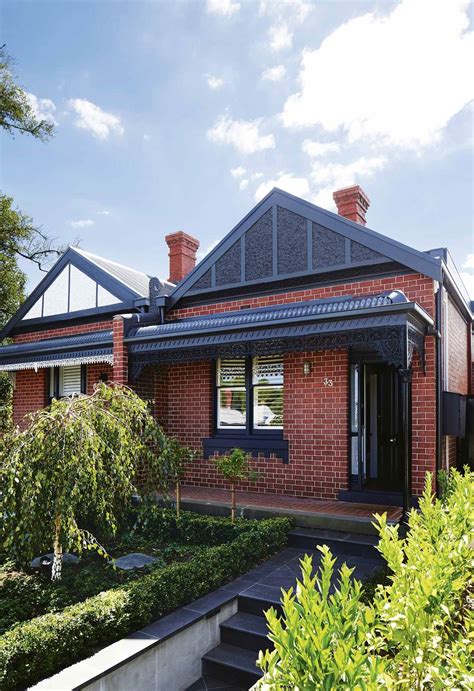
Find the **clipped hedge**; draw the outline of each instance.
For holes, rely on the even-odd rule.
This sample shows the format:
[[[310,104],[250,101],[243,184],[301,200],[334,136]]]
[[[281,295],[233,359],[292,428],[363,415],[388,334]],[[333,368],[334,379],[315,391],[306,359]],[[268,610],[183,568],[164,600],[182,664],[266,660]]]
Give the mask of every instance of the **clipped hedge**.
[[[50,613],[18,625],[0,637],[0,688],[23,689],[92,654],[99,648],[114,642],[125,635],[198,598],[251,568],[256,564],[284,547],[292,524],[290,519],[276,518],[259,521],[241,521],[235,528],[233,540],[226,544],[204,548],[202,554],[185,563],[172,564],[142,577],[123,587],[109,590],[56,613]],[[181,520],[186,526],[186,533],[191,536],[191,526],[201,526],[201,535],[207,534],[209,539],[217,539],[217,535],[226,534],[226,526],[219,532],[216,519],[186,516]]]

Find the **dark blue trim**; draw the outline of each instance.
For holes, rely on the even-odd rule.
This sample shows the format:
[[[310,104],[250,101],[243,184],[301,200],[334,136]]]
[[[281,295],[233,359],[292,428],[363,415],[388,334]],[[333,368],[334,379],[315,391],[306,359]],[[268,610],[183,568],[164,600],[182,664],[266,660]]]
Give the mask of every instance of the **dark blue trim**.
[[[100,350],[102,354],[112,354],[112,331],[102,330],[64,337],[39,340],[34,342],[14,344],[0,347],[0,363],[9,364],[32,361],[39,357],[53,359],[58,355],[62,354],[66,357],[74,357],[77,353],[84,354],[90,354],[89,349],[95,351]]]
[[[20,323],[25,315],[68,264],[71,264],[82,271],[92,279],[99,283],[105,289],[117,297],[117,305],[121,304],[121,309],[125,309],[121,303],[132,303],[137,299],[143,299],[143,297],[88,260],[70,247],[59,259],[9,321],[0,333],[0,341],[7,337],[10,332]],[[73,312],[69,312],[62,315],[46,316],[39,318],[25,320],[24,324],[29,326],[56,321],[64,321],[68,318],[73,319],[83,317],[90,314],[101,313],[102,309],[110,311],[110,305],[105,308],[95,308]]]
[[[374,260],[370,259],[357,262],[347,263],[336,265],[329,268],[313,269],[309,272],[305,271],[294,272],[290,274],[277,274],[267,277],[263,277],[253,281],[245,281],[241,284],[230,284],[218,287],[220,292],[229,289],[234,289],[238,286],[241,290],[242,294],[247,290],[253,286],[259,287],[265,284],[285,283],[285,293],[290,289],[292,280],[306,277],[309,281],[312,277],[344,270],[353,270],[359,268],[374,266]],[[196,290],[190,289],[188,294],[193,297],[196,296],[205,296],[216,291],[215,287]],[[391,259],[387,258],[378,258],[377,265],[393,263]],[[365,280],[365,278],[355,280]],[[340,278],[337,283],[341,282]]]
[[[339,215],[323,209],[281,190],[275,188],[248,213],[207,256],[200,262],[196,268],[177,285],[170,295],[170,307],[174,306],[191,288],[194,283],[210,268],[212,264],[230,248],[261,216],[273,206],[280,206],[355,241],[360,243],[392,260],[434,279],[441,280],[441,259],[433,257],[426,253],[420,252],[401,243],[351,221]]]
[[[218,434],[217,436],[202,439],[203,450],[203,454],[205,458],[211,457],[215,454],[224,454],[229,452],[234,448],[240,448],[256,457],[261,453],[265,458],[269,458],[273,455],[277,458],[281,459],[284,464],[289,464],[289,441],[279,437],[271,437],[266,434],[264,436],[240,434],[232,435],[224,435]]]

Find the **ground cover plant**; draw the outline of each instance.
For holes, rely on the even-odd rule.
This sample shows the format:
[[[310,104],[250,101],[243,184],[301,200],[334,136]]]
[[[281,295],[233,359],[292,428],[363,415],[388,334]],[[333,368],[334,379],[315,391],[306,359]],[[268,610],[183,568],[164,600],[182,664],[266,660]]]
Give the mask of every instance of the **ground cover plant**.
[[[113,555],[137,549],[159,557],[158,563],[131,574],[118,574],[96,555],[84,560],[84,566],[64,565],[62,580],[53,582],[27,571],[13,572],[13,565],[3,566],[7,576],[0,585],[0,598],[4,595],[3,622],[8,628],[0,638],[0,688],[22,689],[93,653],[100,648],[203,595],[244,572],[284,547],[292,522],[288,519],[273,519],[258,521],[240,519],[233,523],[228,518],[215,518],[184,512],[178,517],[174,510],[148,507],[134,511],[129,528],[107,548]],[[30,606],[46,613],[23,622],[25,612],[22,597]],[[85,599],[71,603],[78,595],[70,592],[77,585]],[[17,620],[12,622],[16,610]]]
[[[383,580],[366,597],[362,584],[350,578],[351,571],[345,565],[340,571],[336,588],[330,587],[335,561],[327,547],[322,548],[323,554],[319,571],[313,575],[312,560],[308,555],[302,562],[302,577],[295,592],[291,589],[283,595],[283,618],[278,617],[274,609],[267,612],[270,634],[276,648],[272,651],[260,654],[259,663],[265,674],[258,688],[269,690],[368,689],[470,689],[474,688],[473,561],[474,474],[466,469],[465,475],[452,470],[441,499],[434,499],[429,475],[418,511],[412,510],[409,521],[410,531],[405,539],[398,539],[398,527],[387,525],[386,516],[378,516],[376,522],[380,536],[378,548],[386,562],[388,571]]]

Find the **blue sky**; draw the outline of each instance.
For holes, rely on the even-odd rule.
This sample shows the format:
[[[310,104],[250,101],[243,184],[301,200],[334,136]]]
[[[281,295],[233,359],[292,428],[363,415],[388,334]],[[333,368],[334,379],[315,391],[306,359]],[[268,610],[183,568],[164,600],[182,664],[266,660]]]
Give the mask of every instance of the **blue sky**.
[[[85,249],[166,279],[168,264],[164,235],[182,229],[201,240],[201,254],[222,238],[274,184],[331,209],[333,189],[359,182],[371,200],[367,225],[421,250],[448,245],[474,299],[473,160],[473,89],[474,39],[472,29],[473,4],[463,0],[404,0],[400,2],[329,2],[250,0],[112,1],[2,0],[2,41],[16,61],[16,72],[38,112],[57,121],[56,137],[46,145],[21,136],[14,139],[1,135],[1,189],[50,234],[67,243],[79,237]],[[42,275],[28,267],[31,289]]]

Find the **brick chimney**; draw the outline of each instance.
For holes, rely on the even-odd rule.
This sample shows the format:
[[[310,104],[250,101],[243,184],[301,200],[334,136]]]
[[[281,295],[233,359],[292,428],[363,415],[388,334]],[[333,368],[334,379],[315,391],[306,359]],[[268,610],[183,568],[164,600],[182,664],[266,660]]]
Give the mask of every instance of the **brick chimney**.
[[[199,241],[182,231],[179,231],[166,236],[165,240],[169,248],[169,281],[176,284],[180,282],[195,266],[196,262],[196,252],[200,245]]]
[[[370,204],[370,201],[366,194],[359,185],[355,185],[333,192],[333,198],[337,207],[338,214],[350,220],[362,225],[366,225],[366,220],[365,215]]]

